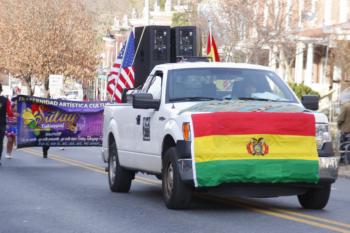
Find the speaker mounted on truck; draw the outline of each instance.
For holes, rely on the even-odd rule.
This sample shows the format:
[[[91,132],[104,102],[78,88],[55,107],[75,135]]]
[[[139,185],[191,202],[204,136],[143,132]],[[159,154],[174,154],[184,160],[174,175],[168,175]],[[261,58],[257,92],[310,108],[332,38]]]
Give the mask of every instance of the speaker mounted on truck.
[[[166,26],[150,25],[152,26],[138,27],[135,28],[135,72],[135,82],[134,86],[138,86],[143,85],[151,71],[156,65],[168,63],[174,63],[179,62],[178,57],[187,57],[179,60],[184,61],[205,61],[205,58],[198,58],[200,49],[200,42],[197,36],[197,28],[194,26],[180,26],[171,28],[170,26]]]

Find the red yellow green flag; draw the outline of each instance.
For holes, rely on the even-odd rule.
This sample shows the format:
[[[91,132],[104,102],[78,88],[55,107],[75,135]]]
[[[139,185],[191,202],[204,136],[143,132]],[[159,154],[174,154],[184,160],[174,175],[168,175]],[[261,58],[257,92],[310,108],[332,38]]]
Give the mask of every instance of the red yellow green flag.
[[[212,61],[216,62],[220,62],[220,58],[217,50],[216,44],[214,38],[210,32],[209,32],[207,44],[207,56],[212,58]]]
[[[315,183],[319,180],[318,171],[318,157],[315,133],[315,120],[313,114],[299,113],[279,113],[257,112],[217,112],[219,113],[192,114],[192,126],[194,137],[192,149],[195,182],[196,186],[203,187],[216,186],[225,183],[289,183],[300,182]]]

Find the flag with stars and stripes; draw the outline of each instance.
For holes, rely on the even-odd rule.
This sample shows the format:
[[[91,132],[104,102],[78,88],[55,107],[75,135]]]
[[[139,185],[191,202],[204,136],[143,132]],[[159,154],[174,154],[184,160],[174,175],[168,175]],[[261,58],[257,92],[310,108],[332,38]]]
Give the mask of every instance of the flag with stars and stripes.
[[[116,61],[111,69],[111,71],[108,76],[108,80],[107,89],[108,93],[119,103],[122,101],[122,97],[123,89],[129,89],[134,87],[134,67],[133,63],[134,59],[134,42],[135,40],[133,31],[131,32],[127,41],[123,46],[117,57]]]

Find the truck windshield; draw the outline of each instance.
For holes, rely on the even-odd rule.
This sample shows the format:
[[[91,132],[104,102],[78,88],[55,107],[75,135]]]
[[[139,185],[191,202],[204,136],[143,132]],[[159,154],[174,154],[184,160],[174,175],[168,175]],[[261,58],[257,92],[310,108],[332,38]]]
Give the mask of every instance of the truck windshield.
[[[220,100],[244,100],[249,101],[253,100],[260,101],[297,102],[292,92],[288,89],[286,85],[274,72],[263,70],[236,68],[192,68],[188,69],[177,69],[169,71],[168,75],[167,94],[167,101],[170,102],[197,101]]]

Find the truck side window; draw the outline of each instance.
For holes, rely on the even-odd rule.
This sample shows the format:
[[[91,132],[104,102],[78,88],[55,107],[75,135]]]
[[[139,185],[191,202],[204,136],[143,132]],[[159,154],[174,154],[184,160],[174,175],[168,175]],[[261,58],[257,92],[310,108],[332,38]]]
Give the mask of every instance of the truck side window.
[[[163,72],[158,70],[154,72],[154,74],[151,73],[147,79],[146,80],[143,86],[142,85],[141,93],[148,93],[148,91],[150,87],[154,81],[155,76],[159,76],[162,80],[163,74]]]
[[[147,79],[143,86],[142,85],[141,93],[146,93],[149,88],[150,85],[152,81],[154,76],[152,75],[150,75]]]
[[[161,88],[163,73],[163,72],[158,70],[156,71],[148,77],[145,83],[142,88],[141,93],[148,93],[152,94],[153,98],[156,99],[160,99],[161,95]]]
[[[160,99],[161,97],[161,86],[162,80],[160,76],[154,76],[154,78],[153,78],[149,88],[147,92],[148,93],[152,94],[154,100],[155,99]]]

